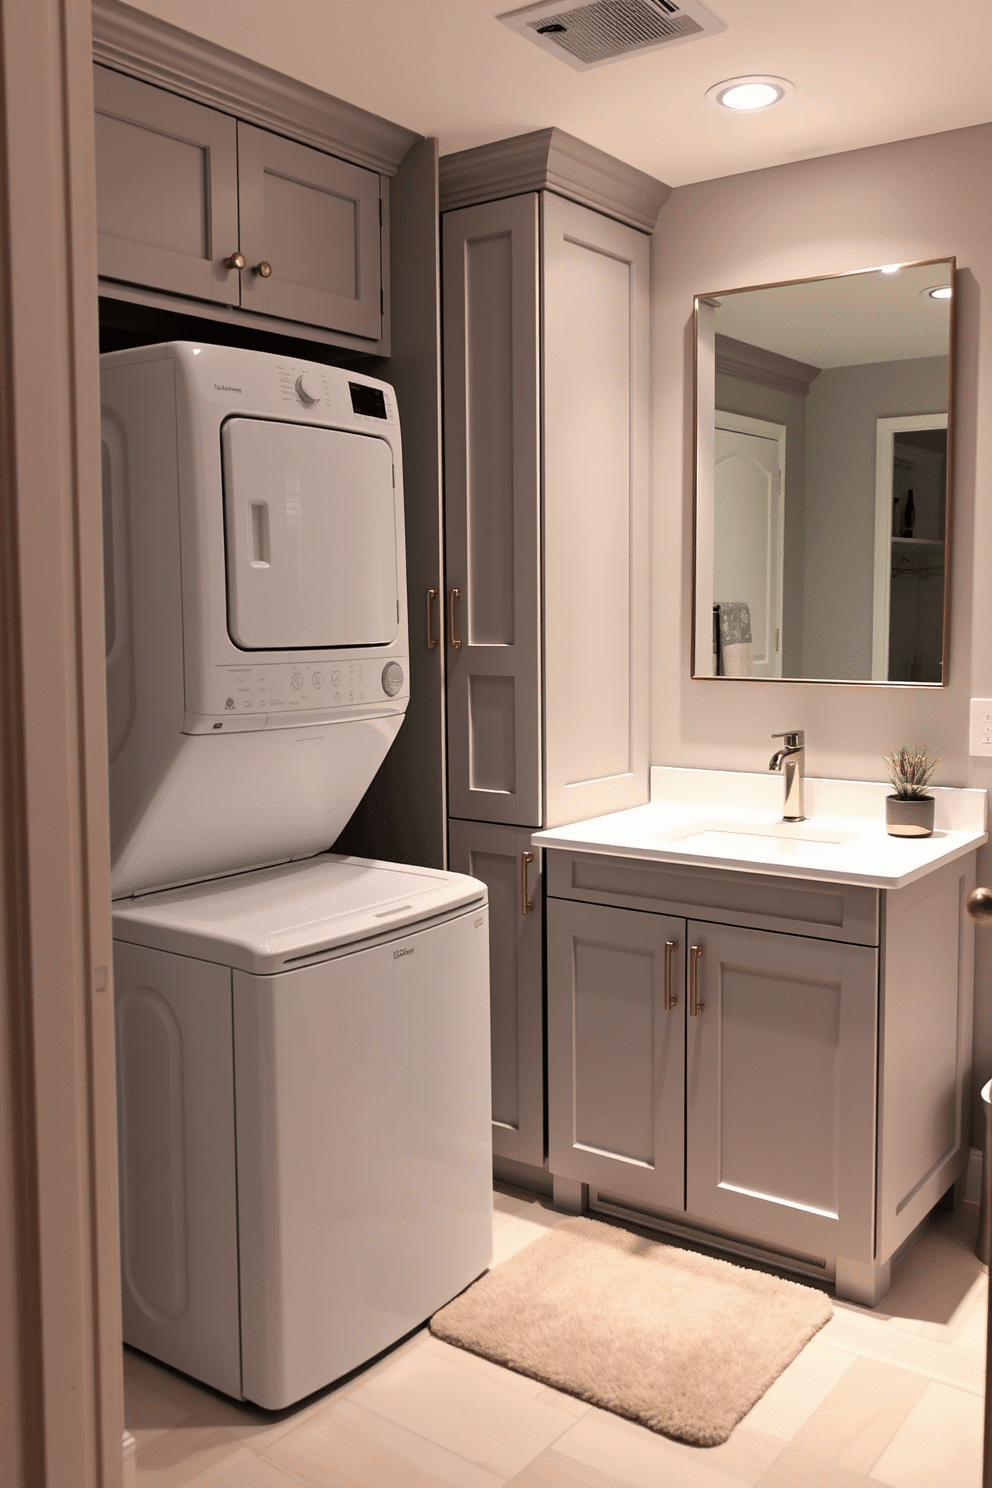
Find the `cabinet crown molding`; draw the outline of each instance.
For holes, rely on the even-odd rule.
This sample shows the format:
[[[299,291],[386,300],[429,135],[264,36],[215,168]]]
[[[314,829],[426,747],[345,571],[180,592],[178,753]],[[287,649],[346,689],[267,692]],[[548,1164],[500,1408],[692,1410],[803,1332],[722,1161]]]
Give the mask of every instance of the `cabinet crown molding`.
[[[546,189],[606,214],[634,228],[651,234],[661,208],[673,189],[644,172],[559,129],[552,127],[442,156],[439,164],[441,211],[450,210],[500,198]]]
[[[812,382],[819,376],[821,369],[772,351],[717,333],[715,337],[715,368],[717,373],[722,373],[787,393],[807,397]]]
[[[274,132],[286,135],[358,165],[391,177],[408,151],[422,137],[416,133],[164,21],[115,0],[92,0],[93,60]]]

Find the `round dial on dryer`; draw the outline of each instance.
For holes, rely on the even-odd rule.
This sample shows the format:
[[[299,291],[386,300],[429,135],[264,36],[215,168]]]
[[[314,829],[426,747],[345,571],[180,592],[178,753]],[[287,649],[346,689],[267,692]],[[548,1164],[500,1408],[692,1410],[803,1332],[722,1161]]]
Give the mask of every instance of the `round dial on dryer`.
[[[383,670],[381,679],[383,690],[387,696],[392,697],[396,695],[403,686],[404,678],[403,668],[396,662],[391,661],[386,664]]]
[[[320,401],[321,395],[320,386],[313,372],[302,372],[295,380],[295,389],[300,402],[308,408]]]

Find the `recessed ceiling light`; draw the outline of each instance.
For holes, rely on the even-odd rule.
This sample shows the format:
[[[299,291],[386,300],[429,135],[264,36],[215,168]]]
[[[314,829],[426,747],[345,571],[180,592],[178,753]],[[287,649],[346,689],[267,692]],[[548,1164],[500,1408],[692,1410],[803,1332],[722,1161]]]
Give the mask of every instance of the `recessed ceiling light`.
[[[729,109],[735,112],[751,112],[764,110],[780,102],[795,91],[794,85],[784,79],[765,75],[751,75],[727,80],[717,84],[707,90],[705,97],[713,106]]]
[[[893,274],[898,272],[903,265],[897,263],[886,265],[881,267],[880,272],[887,274]]]
[[[939,285],[921,291],[921,297],[929,298],[939,301],[946,301],[952,297],[952,287],[949,285]]]

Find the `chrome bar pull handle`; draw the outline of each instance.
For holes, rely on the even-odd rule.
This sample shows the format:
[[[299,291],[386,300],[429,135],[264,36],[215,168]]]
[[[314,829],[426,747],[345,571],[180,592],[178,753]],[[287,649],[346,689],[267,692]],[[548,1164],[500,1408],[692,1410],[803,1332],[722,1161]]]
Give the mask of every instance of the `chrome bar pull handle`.
[[[432,607],[439,591],[430,587],[426,592],[425,605],[425,632],[426,646],[428,650],[437,649],[439,642],[432,634]]]
[[[674,992],[672,984],[672,972],[674,955],[678,948],[678,943],[672,940],[666,940],[664,948],[665,953],[664,966],[664,1011],[669,1012],[675,1008],[679,997]]]
[[[448,618],[449,644],[450,648],[455,650],[463,648],[463,640],[456,637],[455,607],[457,601],[462,597],[462,589],[455,587],[448,591]]]
[[[520,876],[521,914],[525,917],[534,913],[534,903],[528,899],[528,866],[534,861],[534,854],[530,850],[520,853]]]
[[[703,947],[698,945],[689,946],[689,971],[688,982],[689,1016],[696,1017],[705,1009],[705,1004],[698,999],[698,989],[699,963],[703,954]]]

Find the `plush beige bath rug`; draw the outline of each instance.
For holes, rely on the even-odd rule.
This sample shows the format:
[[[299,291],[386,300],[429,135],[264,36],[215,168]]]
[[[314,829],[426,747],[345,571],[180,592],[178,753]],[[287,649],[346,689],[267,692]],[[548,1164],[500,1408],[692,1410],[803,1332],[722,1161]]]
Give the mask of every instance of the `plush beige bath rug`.
[[[479,1280],[431,1318],[431,1331],[440,1338],[679,1440],[703,1447],[720,1443],[832,1314],[830,1299],[814,1289],[682,1249],[647,1240],[620,1228],[583,1218],[566,1220]]]

